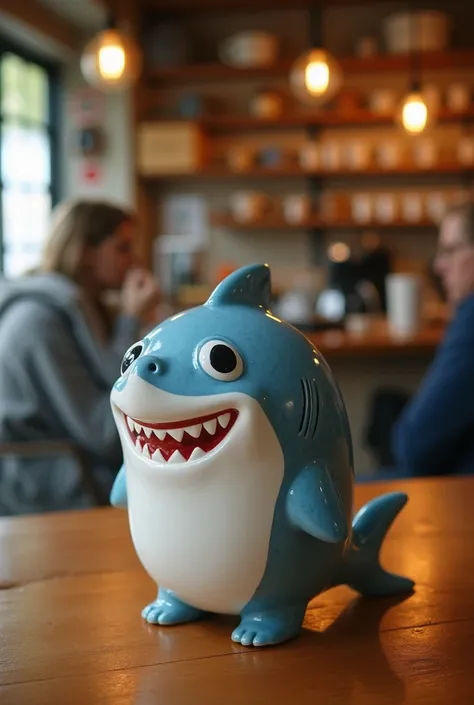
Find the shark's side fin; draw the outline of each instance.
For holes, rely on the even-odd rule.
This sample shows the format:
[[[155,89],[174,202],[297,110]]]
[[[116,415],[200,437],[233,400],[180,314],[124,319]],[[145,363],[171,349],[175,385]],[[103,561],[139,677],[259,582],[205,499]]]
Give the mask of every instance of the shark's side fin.
[[[234,304],[247,306],[269,310],[271,301],[271,279],[269,265],[249,265],[235,271],[218,284],[210,296],[206,303],[207,306],[213,306]]]
[[[126,481],[125,468],[123,464],[115,479],[111,492],[110,499],[110,503],[114,506],[120,508],[127,508],[127,496]]]
[[[296,527],[315,538],[328,543],[338,543],[346,540],[348,533],[347,524],[342,504],[329,475],[326,470],[314,465],[309,465],[300,472],[292,483],[287,498],[287,512],[290,522]]]

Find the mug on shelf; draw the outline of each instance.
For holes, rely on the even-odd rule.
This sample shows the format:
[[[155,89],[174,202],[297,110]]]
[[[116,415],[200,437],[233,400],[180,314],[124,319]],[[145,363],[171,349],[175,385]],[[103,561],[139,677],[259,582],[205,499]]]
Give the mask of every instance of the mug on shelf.
[[[254,116],[261,119],[276,119],[283,111],[283,100],[281,95],[274,91],[261,91],[253,97],[250,103],[250,113]]]
[[[474,166],[474,134],[472,135],[463,135],[459,140],[457,146],[457,161],[463,166]]]
[[[397,104],[397,94],[392,89],[379,89],[372,91],[369,97],[369,109],[373,112],[380,115],[392,115],[396,112]]]
[[[247,223],[256,221],[260,219],[264,216],[268,206],[268,198],[265,194],[255,191],[238,191],[231,196],[230,203],[230,208],[232,215],[236,221],[243,223]]]
[[[219,59],[225,64],[239,68],[262,67],[270,65],[275,62],[278,52],[278,40],[276,36],[266,32],[260,31],[245,31],[232,35],[222,42],[218,50]]]
[[[370,223],[374,218],[374,200],[372,194],[368,193],[357,193],[353,195],[351,205],[352,218],[357,223]]]
[[[284,217],[287,222],[294,225],[307,221],[310,215],[311,210],[311,206],[309,197],[303,194],[295,194],[293,195],[289,195],[283,198],[282,204]]]
[[[371,146],[363,141],[356,140],[347,144],[344,149],[344,166],[352,170],[361,171],[368,169],[370,167],[371,159]]]
[[[251,169],[254,163],[255,157],[254,151],[250,148],[246,146],[236,146],[230,148],[227,153],[227,162],[228,166],[231,171],[240,172],[246,171]]]
[[[398,204],[396,195],[393,193],[380,193],[375,196],[374,201],[374,209],[375,219],[379,222],[388,223],[392,223],[397,220],[398,214]]]
[[[436,166],[438,159],[438,155],[437,146],[434,140],[430,138],[422,138],[415,141],[413,148],[413,159],[415,164],[418,168],[425,169],[433,168]]]
[[[400,165],[400,155],[401,145],[393,141],[388,141],[377,146],[376,151],[376,162],[380,168],[388,170],[396,170]]]
[[[423,219],[424,211],[424,204],[422,195],[418,193],[410,193],[412,192],[403,194],[402,199],[402,216],[405,221],[411,223],[419,222]]]
[[[453,83],[448,87],[446,95],[446,102],[448,109],[454,112],[466,112],[470,106],[471,100],[471,91],[469,86],[464,83]]]
[[[438,224],[443,218],[447,208],[448,203],[447,202],[446,194],[440,191],[435,191],[427,194],[426,198],[425,209],[428,219]]]
[[[342,154],[341,145],[336,141],[331,140],[321,143],[320,151],[321,167],[323,170],[330,171],[336,171],[341,168]]]
[[[313,171],[320,169],[321,165],[321,151],[319,143],[312,141],[308,141],[301,146],[298,152],[298,159],[300,167],[304,170]]]

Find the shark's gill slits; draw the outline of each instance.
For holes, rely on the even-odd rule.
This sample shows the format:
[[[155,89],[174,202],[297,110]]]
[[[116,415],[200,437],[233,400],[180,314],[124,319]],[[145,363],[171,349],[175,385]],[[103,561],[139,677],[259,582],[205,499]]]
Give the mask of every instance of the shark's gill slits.
[[[301,419],[299,429],[299,435],[305,438],[314,438],[315,436],[319,413],[319,403],[317,391],[316,381],[305,378],[301,378],[302,396],[302,408]]]

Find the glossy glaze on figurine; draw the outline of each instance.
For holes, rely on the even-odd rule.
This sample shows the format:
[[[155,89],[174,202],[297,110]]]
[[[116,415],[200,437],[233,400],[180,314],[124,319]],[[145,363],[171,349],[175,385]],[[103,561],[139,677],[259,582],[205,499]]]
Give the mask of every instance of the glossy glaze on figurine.
[[[270,313],[270,273],[268,267],[257,265],[234,272],[217,287],[205,305],[186,311],[162,323],[126,353],[121,375],[112,392],[112,407],[122,442],[125,461],[112,491],[111,503],[128,508],[132,538],[141,563],[160,588],[157,598],[142,611],[148,623],[175,624],[197,619],[208,613],[240,614],[241,620],[231,639],[244,645],[261,646],[285,641],[299,633],[308,601],[330,587],[344,582],[364,594],[392,594],[412,589],[413,581],[387,572],[378,563],[378,552],[389,526],[407,500],[402,492],[379,497],[361,510],[352,523],[353,462],[350,432],[344,404],[324,358],[302,334]]]

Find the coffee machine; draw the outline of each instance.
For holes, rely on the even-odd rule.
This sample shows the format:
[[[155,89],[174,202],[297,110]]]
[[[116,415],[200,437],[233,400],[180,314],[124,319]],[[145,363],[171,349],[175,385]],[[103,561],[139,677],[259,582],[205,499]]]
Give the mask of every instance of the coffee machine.
[[[326,259],[327,283],[326,287],[319,295],[316,307],[317,314],[333,321],[341,321],[347,316],[353,314],[379,314],[385,311],[385,278],[391,269],[391,261],[390,252],[374,239],[365,238],[362,243],[360,256],[355,256],[348,245],[342,242],[332,243],[328,249]]]

